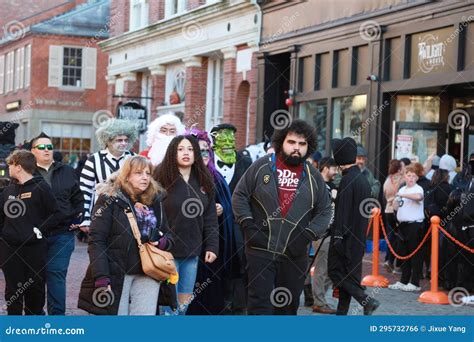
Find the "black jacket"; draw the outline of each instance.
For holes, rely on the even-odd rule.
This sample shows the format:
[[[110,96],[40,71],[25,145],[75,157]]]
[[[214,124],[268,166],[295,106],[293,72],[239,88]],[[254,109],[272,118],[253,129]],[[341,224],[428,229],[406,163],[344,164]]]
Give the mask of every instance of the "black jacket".
[[[268,155],[259,159],[252,164],[238,184],[231,199],[235,218],[242,226],[245,237],[246,252],[270,258],[276,255],[285,255],[292,258],[305,258],[307,255],[309,243],[318,239],[327,231],[332,215],[331,200],[324,181],[319,172],[312,165],[305,163],[301,179],[291,206],[285,218],[281,218],[281,212],[278,193],[278,178],[273,155]],[[249,220],[253,224],[248,224]]]
[[[68,231],[69,227],[74,219],[80,214],[82,214],[84,207],[84,198],[79,186],[79,182],[74,170],[74,169],[67,165],[55,161],[52,167],[51,187],[55,198],[56,198],[61,219],[57,227],[53,228],[50,233],[52,235]],[[41,176],[41,174],[37,171],[34,175]]]
[[[219,240],[218,225],[215,202],[215,194],[205,194],[193,171],[187,183],[180,177],[168,191],[164,202],[164,206],[170,229],[175,237],[174,245],[171,251],[175,258],[183,258],[200,256],[202,250],[212,252],[217,255],[219,250]]]
[[[0,234],[8,244],[13,245],[33,244],[39,241],[38,234],[33,231],[35,227],[39,229],[42,234],[46,234],[52,229],[58,225],[60,218],[57,203],[48,184],[44,181],[42,177],[34,177],[23,184],[13,183],[5,187],[0,198],[0,229]]]
[[[78,307],[93,314],[117,315],[125,274],[144,274],[142,269],[137,242],[135,239],[125,211],[131,209],[134,213],[134,208],[128,195],[110,182],[102,185],[98,190],[99,197],[93,209],[91,221],[88,250],[90,263],[80,289]],[[114,296],[114,301],[111,305],[101,308],[94,304],[96,298],[94,285],[95,281],[101,278],[109,278]],[[161,230],[172,242],[172,237],[169,233],[166,220],[162,206],[161,197],[157,197],[151,206],[157,218],[157,226],[148,239],[142,238],[142,242],[159,240]]]
[[[331,228],[331,239],[328,257],[328,274],[334,284],[338,284],[347,277],[350,276],[358,282],[360,282],[362,267],[361,261],[363,257],[365,249],[366,234],[370,212],[370,204],[375,202],[371,199],[371,188],[367,179],[361,172],[359,167],[355,165],[343,171],[343,177],[341,178],[335,203],[335,209],[334,222]]]
[[[229,187],[232,195],[238,183],[252,163],[252,160],[248,152],[249,151],[244,150],[242,151],[238,151],[236,157],[236,161],[234,174],[231,181],[230,180]]]

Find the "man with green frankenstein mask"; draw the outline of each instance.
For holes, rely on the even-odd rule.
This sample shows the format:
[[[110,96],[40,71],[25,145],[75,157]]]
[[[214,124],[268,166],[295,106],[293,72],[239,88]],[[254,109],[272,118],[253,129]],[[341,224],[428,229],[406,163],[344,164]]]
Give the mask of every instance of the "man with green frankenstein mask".
[[[222,175],[228,184],[232,194],[238,182],[252,163],[252,160],[247,150],[240,151],[236,151],[236,144],[235,139],[236,127],[230,124],[220,124],[211,129],[211,134],[213,141],[213,147],[215,154],[215,166],[217,171]],[[226,286],[225,296],[228,310],[225,314],[232,314],[237,315],[246,314],[247,300],[246,284],[244,280],[245,267],[244,244],[242,233],[237,223],[234,223],[235,246],[234,247],[238,257],[234,267],[237,269],[231,269],[231,281]]]

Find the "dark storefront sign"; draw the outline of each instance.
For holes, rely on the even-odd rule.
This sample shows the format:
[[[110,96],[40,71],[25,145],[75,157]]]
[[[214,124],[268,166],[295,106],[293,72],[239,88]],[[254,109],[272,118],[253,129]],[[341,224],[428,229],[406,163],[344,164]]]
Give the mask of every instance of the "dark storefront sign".
[[[136,102],[132,101],[123,104],[118,106],[117,111],[117,118],[130,120],[136,122],[140,133],[141,134],[145,132],[147,128],[147,110],[145,106],[143,106]]]

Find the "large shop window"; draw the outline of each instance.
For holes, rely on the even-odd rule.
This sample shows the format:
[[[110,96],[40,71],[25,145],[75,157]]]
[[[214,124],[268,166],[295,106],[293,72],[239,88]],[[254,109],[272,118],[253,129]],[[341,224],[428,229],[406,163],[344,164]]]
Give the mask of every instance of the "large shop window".
[[[326,146],[326,138],[327,108],[327,100],[319,100],[315,101],[301,102],[299,110],[299,117],[315,127],[316,131],[317,145],[317,150],[324,153]]]
[[[352,137],[358,143],[363,143],[361,138],[364,132],[365,125],[363,125],[365,116],[367,101],[367,95],[360,95],[337,98],[333,99],[333,107],[332,138]]]
[[[439,122],[440,106],[440,98],[435,96],[421,96],[399,95],[396,98],[396,121],[405,122],[414,122],[437,123]]]
[[[78,160],[84,155],[91,153],[91,146],[92,126],[79,124],[68,124],[45,122],[42,125],[42,130],[53,139],[52,140],[55,151],[60,151],[63,155],[63,159],[65,162],[69,162],[74,154]]]
[[[64,89],[96,89],[96,75],[97,49],[93,48],[77,47],[58,46],[50,45],[49,50],[48,81],[48,87],[60,87]]]

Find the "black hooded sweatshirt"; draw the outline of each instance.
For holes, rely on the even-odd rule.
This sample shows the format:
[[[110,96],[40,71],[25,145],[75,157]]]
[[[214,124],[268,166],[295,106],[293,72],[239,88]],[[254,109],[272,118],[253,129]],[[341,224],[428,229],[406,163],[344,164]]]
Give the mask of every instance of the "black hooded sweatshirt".
[[[41,241],[45,239],[44,235],[51,229],[58,225],[60,217],[56,201],[49,186],[42,177],[34,177],[23,184],[11,184],[5,187],[0,197],[0,215],[0,236],[9,244],[15,246],[33,244]],[[41,234],[36,231],[40,230]]]

